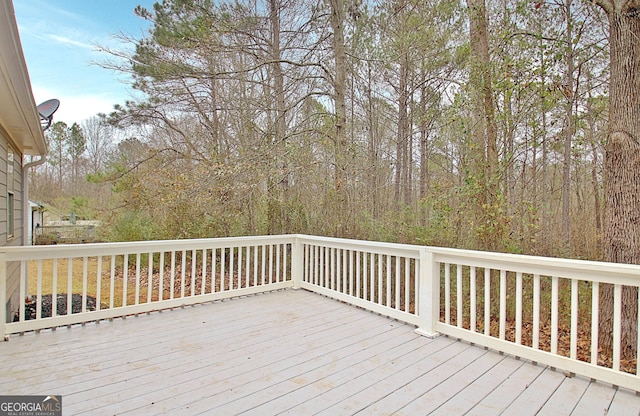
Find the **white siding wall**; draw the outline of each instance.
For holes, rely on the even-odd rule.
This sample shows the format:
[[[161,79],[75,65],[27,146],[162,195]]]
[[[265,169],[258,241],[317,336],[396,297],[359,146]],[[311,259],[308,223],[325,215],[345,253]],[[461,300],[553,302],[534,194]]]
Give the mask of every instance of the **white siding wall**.
[[[14,154],[13,186],[14,202],[13,228],[14,232],[12,239],[7,237],[7,152],[8,140],[0,133],[0,246],[17,246],[22,245],[23,223],[22,172],[22,156],[13,146]],[[19,263],[14,263],[9,266],[7,281],[7,316],[10,321],[19,305]]]

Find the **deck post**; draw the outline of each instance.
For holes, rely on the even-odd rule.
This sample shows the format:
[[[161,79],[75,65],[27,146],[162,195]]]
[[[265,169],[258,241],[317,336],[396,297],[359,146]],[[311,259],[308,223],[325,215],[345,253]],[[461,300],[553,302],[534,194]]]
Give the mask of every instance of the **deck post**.
[[[435,328],[439,318],[440,282],[440,269],[439,265],[434,259],[434,254],[425,247],[420,250],[419,271],[417,288],[418,292],[418,308],[417,312],[420,322],[419,326],[415,331],[417,334],[433,338],[439,335]]]
[[[7,272],[6,253],[0,253],[0,335],[4,341],[8,341],[8,336],[6,332],[7,308]]]
[[[300,289],[301,283],[303,276],[303,258],[304,252],[302,244],[298,236],[294,236],[293,240],[291,244],[292,248],[291,265],[291,269],[292,289]]]

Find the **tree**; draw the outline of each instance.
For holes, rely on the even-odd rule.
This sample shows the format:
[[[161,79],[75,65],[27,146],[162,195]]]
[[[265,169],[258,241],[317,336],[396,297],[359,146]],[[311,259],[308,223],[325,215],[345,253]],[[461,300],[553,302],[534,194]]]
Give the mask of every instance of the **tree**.
[[[68,132],[67,152],[71,163],[72,171],[72,184],[77,192],[77,183],[81,180],[80,175],[80,166],[82,161],[82,157],[86,149],[86,139],[82,129],[77,123],[73,123]]]
[[[57,186],[59,191],[66,191],[65,186],[65,173],[68,172],[68,183],[77,191],[77,185],[80,178],[80,167],[86,147],[86,140],[81,127],[76,123],[69,127],[65,122],[55,122],[46,134],[49,144],[49,148],[48,163],[57,170]]]
[[[497,139],[497,129],[495,117],[495,105],[493,94],[491,62],[489,52],[488,23],[485,0],[467,0],[470,26],[469,32],[470,42],[470,75],[469,86],[471,91],[472,109],[471,147],[473,168],[471,172],[471,183],[474,184],[476,201],[475,212],[475,225],[478,235],[478,245],[484,249],[493,250],[498,248],[498,239],[501,235],[499,229],[503,226],[501,219],[492,214],[498,212],[499,192],[497,173],[498,162]]]
[[[610,71],[609,99],[609,130],[605,150],[604,172],[605,178],[604,257],[605,261],[634,264],[640,264],[640,118],[638,113],[640,106],[640,0],[596,0],[596,3],[606,12],[609,22]],[[634,357],[637,340],[637,311],[638,305],[637,288],[624,287],[622,295],[622,340],[623,357]],[[613,288],[607,285],[601,296],[602,308],[600,331],[604,347],[612,348]]]
[[[394,198],[397,205],[401,202],[409,206],[411,202],[411,187],[410,174],[412,163],[410,120],[409,108],[412,95],[410,80],[410,50],[413,45],[409,34],[415,34],[417,28],[410,24],[410,15],[419,13],[412,1],[396,1],[391,4],[392,9],[390,15],[395,26],[392,41],[395,62],[397,62],[397,85],[393,85],[397,93],[398,109],[397,124],[396,147],[395,183]]]
[[[591,230],[578,219],[588,218],[591,225],[599,199],[591,198],[602,185],[600,148],[588,149],[589,137],[600,137],[604,121],[590,125],[587,133],[585,77],[588,57],[606,51],[607,44],[595,35],[603,25],[592,24],[585,12],[599,9],[572,1],[574,81],[571,106],[563,88],[568,78],[566,0],[559,0],[539,8],[525,0],[469,1],[466,14],[462,2],[401,0],[374,3],[355,0],[260,0],[256,1],[162,0],[148,10],[140,8],[136,12],[151,23],[143,39],[130,39],[133,52],[119,68],[131,74],[142,100],[121,105],[110,120],[124,128],[117,134],[137,137],[149,150],[139,154],[116,188],[123,191],[113,202],[130,201],[126,208],[152,210],[155,218],[165,221],[167,236],[254,233],[304,232],[521,252],[588,257],[576,241]],[[560,253],[562,209],[563,161],[571,162],[569,180],[571,251]],[[601,60],[587,66],[595,79],[593,98],[606,98],[607,75]]]
[[[85,120],[82,124],[82,129],[86,142],[86,149],[88,164],[88,169],[90,174],[97,174],[104,166],[107,155],[111,147],[113,138],[113,128],[106,123],[104,114],[102,117],[95,116]]]
[[[58,190],[62,190],[63,184],[63,174],[66,170],[66,148],[69,136],[69,130],[67,124],[63,122],[55,122],[47,132],[46,136],[48,141],[49,147],[48,163],[57,170],[57,184]]]
[[[337,236],[345,236],[345,231],[342,223],[347,217],[348,202],[347,197],[347,183],[349,163],[349,153],[346,129],[346,84],[347,80],[346,49],[344,35],[344,27],[346,18],[344,0],[328,0],[330,11],[330,24],[332,31],[332,44],[334,69],[332,79],[332,95],[335,112],[334,130],[335,158],[335,189],[338,206],[338,218],[343,221],[336,228]]]
[[[571,151],[572,140],[574,133],[574,104],[576,100],[575,77],[574,71],[575,69],[575,45],[573,39],[574,20],[572,14],[572,0],[565,0],[563,11],[565,16],[566,27],[565,34],[565,55],[567,63],[566,70],[566,79],[563,91],[566,98],[565,125],[563,159],[563,179],[562,202],[562,225],[563,243],[565,252],[569,252],[570,242],[570,206],[571,160],[572,156]]]

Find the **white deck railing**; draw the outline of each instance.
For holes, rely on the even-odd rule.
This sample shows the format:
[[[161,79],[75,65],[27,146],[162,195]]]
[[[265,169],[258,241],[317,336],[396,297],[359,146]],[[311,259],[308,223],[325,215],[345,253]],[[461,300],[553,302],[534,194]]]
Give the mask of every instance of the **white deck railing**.
[[[20,298],[29,294],[40,298],[43,293],[67,294],[67,310],[62,314],[54,309],[52,317],[42,317],[39,305],[34,319],[27,320],[23,304],[16,322],[5,323],[4,311],[0,311],[0,333],[7,334],[116,317],[290,287],[300,287],[415,325],[418,333],[430,336],[445,334],[510,354],[640,392],[637,360],[622,360],[622,327],[622,300],[624,287],[637,288],[640,284],[640,266],[537,257],[297,235],[194,240],[7,248],[0,250],[0,301],[4,301],[7,270],[18,261],[21,266]],[[599,305],[604,283],[613,285],[613,348],[610,355],[599,353]],[[70,313],[71,291],[87,296],[90,279],[97,282],[95,297],[104,301],[88,312],[84,301],[81,313]],[[42,281],[62,281],[66,287],[43,288]],[[67,276],[44,276],[51,269]],[[635,306],[630,315],[637,317],[639,312]],[[639,320],[633,319],[632,326],[637,328]]]
[[[223,239],[208,239],[72,245],[38,246],[3,248],[0,252],[0,306],[5,304],[7,271],[17,262],[20,275],[19,298],[23,300],[29,295],[41,300],[43,293],[50,294],[54,300],[61,294],[66,297],[66,310],[57,311],[57,301],[52,301],[51,316],[42,317],[42,302],[37,301],[35,317],[27,317],[25,303],[21,301],[16,322],[12,316],[5,317],[5,308],[0,308],[0,323],[4,334],[16,333],[142,313],[279,289],[292,286],[290,278],[291,262],[291,237],[264,237],[246,237]],[[81,311],[72,314],[72,293],[82,294]],[[87,294],[97,298],[95,310],[88,310]],[[51,282],[50,286],[43,288],[43,281]],[[95,293],[88,293],[89,288],[94,288]]]

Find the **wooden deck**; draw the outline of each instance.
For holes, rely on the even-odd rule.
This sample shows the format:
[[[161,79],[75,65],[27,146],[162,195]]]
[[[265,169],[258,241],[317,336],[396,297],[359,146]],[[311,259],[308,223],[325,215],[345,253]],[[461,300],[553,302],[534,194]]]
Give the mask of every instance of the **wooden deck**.
[[[270,293],[105,322],[12,337],[9,342],[0,343],[0,394],[62,395],[63,414],[120,415],[164,414],[267,415],[283,414],[298,415],[381,415],[468,414],[479,415],[516,414],[520,416],[539,414],[558,415],[639,415],[640,398],[634,393],[578,377],[567,377],[561,372],[445,337],[430,339],[416,335],[412,327],[303,290],[285,290]]]

